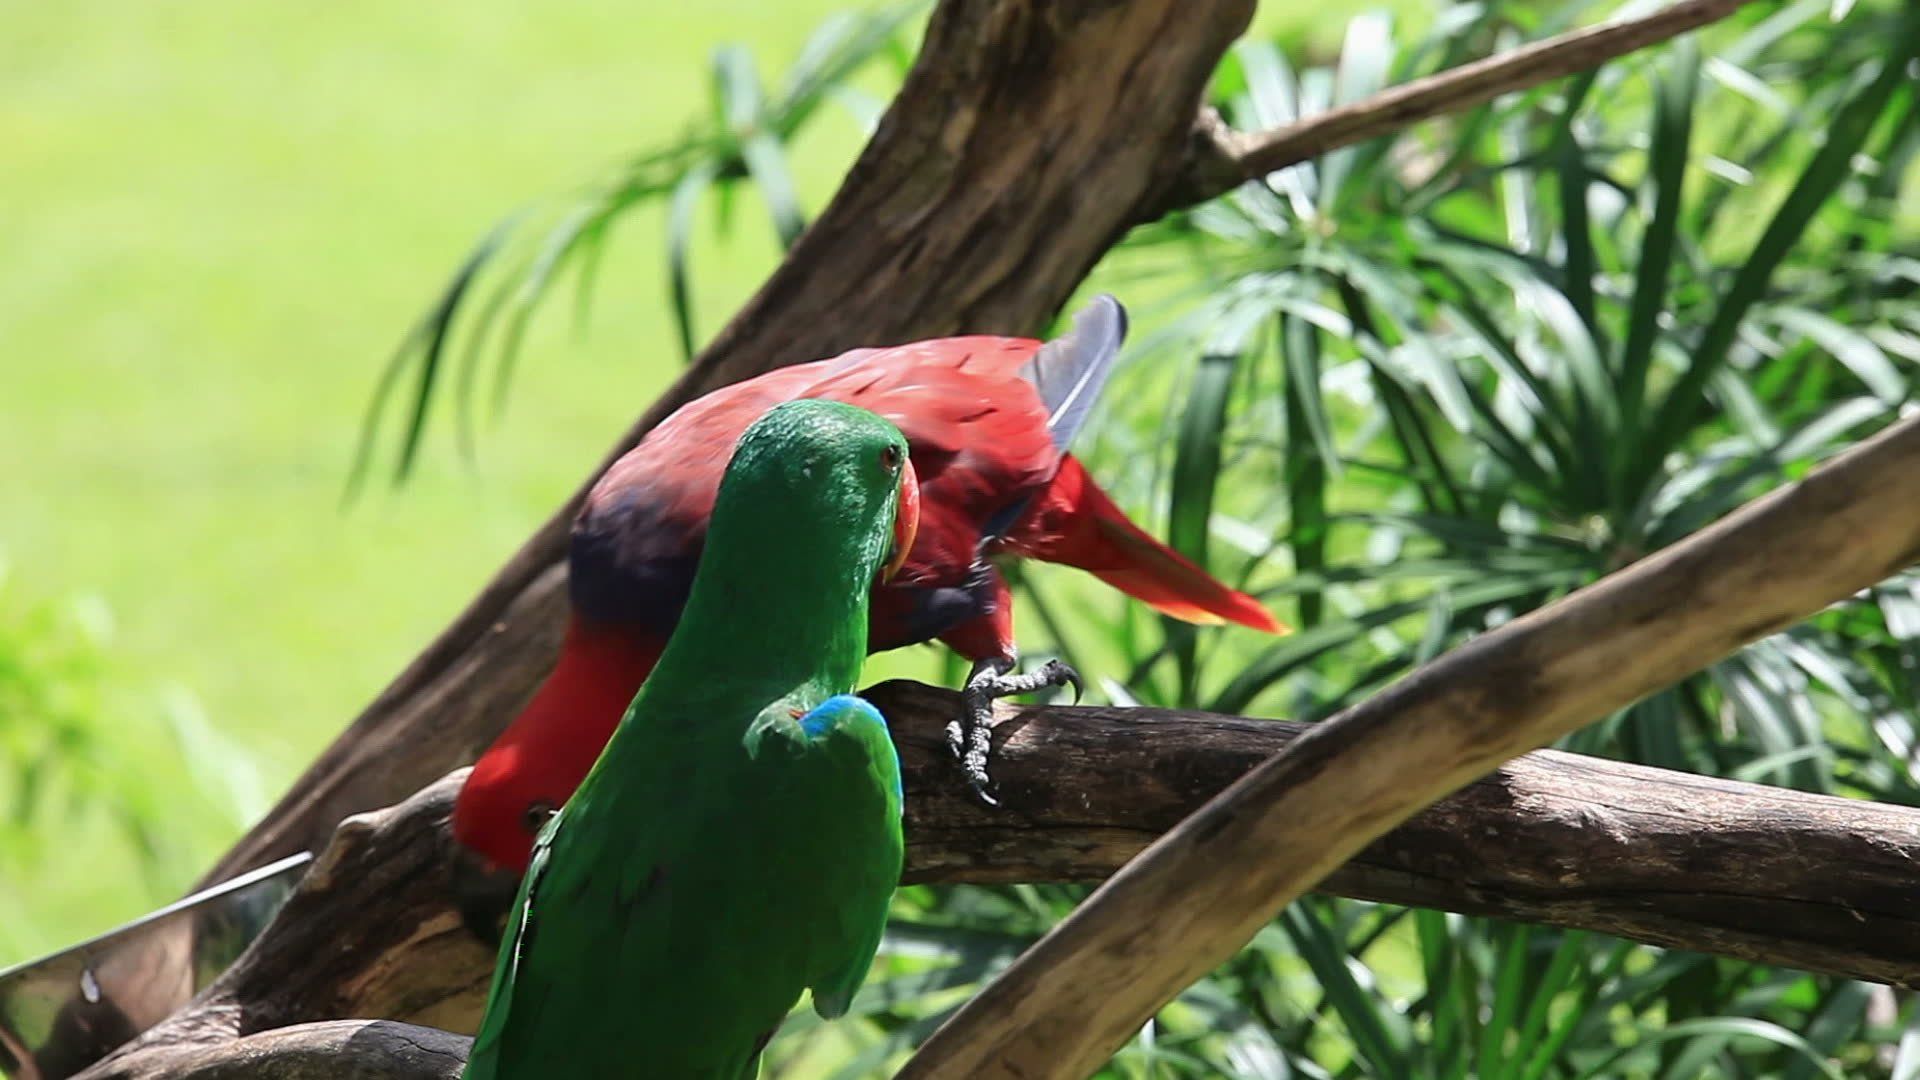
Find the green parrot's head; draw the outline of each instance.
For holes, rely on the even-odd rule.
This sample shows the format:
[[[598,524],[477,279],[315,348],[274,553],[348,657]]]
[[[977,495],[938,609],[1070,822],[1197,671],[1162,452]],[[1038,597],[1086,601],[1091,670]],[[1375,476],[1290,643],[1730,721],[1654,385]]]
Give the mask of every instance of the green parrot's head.
[[[799,399],[773,407],[745,430],[721,483],[707,544],[737,542],[760,545],[789,565],[825,559],[862,585],[891,577],[904,564],[918,530],[919,488],[904,436],[893,424],[873,412],[841,402]]]

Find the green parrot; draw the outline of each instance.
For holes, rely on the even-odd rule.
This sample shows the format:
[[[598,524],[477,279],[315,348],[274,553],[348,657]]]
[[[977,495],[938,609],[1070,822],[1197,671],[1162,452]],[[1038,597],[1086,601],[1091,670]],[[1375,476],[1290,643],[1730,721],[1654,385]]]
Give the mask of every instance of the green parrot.
[[[684,614],[663,653],[584,782],[540,832],[502,944],[485,1013],[464,1076],[469,1080],[628,1077],[735,1080],[757,1076],[761,1052],[805,988],[823,1018],[843,1015],[876,953],[904,857],[900,766],[882,715],[851,692],[866,654],[869,588],[899,566],[917,528],[917,486],[902,433],[871,411],[830,401],[802,400],[776,406],[745,430],[725,473]]]

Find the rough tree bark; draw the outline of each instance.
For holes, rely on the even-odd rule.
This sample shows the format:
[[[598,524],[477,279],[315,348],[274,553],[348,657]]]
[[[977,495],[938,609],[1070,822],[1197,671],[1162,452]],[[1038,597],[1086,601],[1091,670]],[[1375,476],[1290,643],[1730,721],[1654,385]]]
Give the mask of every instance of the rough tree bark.
[[[289,1026],[243,1037],[215,1037],[201,1042],[146,1046],[141,1053],[97,1066],[83,1076],[121,1080],[459,1080],[470,1050],[471,1038],[441,1030],[384,1020],[341,1020]]]
[[[477,1026],[478,1000],[484,995],[495,952],[469,933],[448,903],[455,851],[446,823],[462,772],[430,785],[400,805],[347,818],[276,918],[244,954],[191,1004],[80,1075],[121,1080],[192,1075],[192,1070],[226,1063],[253,1036],[292,1025],[368,1016],[469,1033]],[[295,1057],[309,1048],[297,1040],[280,1046]],[[332,1039],[336,1029],[310,1030],[311,1039]]]
[[[1361,851],[1314,888],[1333,895],[1604,932],[1643,942],[1920,989],[1920,910],[1913,902],[1914,868],[1920,861],[1920,809],[1785,790],[1542,749],[1519,758],[1418,814]],[[864,690],[891,719],[909,783],[907,882],[1102,881],[1193,811],[1310,729],[1303,724],[1157,709],[1004,707],[997,728],[995,774],[1006,812],[981,806],[960,783],[941,739],[957,695],[899,680]]]
[[[1561,925],[1909,987],[1920,986],[1920,916],[1911,903],[1912,866],[1920,859],[1920,811],[1702,777],[1544,750],[1522,757],[1419,814],[1358,854],[1320,885],[1333,894]],[[394,1076],[437,1076],[465,1041],[415,1024],[470,1033],[477,1025],[494,955],[470,936],[446,901],[452,851],[445,823],[464,769],[399,805],[345,822],[280,919],[199,1000],[86,1074],[93,1080],[156,1080],[243,1065],[298,1080],[309,1063],[343,1052],[352,1066],[395,1052]],[[989,810],[970,797],[943,742],[956,694],[906,681],[865,691],[888,714],[903,760],[908,798],[908,882],[1094,881],[1110,874],[1171,826],[1301,735],[1304,725],[1166,710],[1003,706],[996,772],[1005,807]],[[362,1027],[344,1019],[366,1015],[402,1022]]]
[[[1220,57],[1249,20],[1254,0],[1093,0],[949,2],[936,10],[914,70],[838,193],[768,282],[674,385],[615,443],[608,462],[681,404],[720,385],[850,348],[961,332],[1033,333],[1069,296],[1087,271],[1130,226],[1295,161],[1575,71],[1726,16],[1757,0],[1685,0],[1639,20],[1578,32],[1465,67],[1272,132],[1233,134],[1199,109],[1203,88]],[[583,487],[518,551],[460,616],[337,738],[261,821],[206,873],[202,887],[299,850],[317,849],[345,815],[390,804],[478,754],[525,702],[557,652],[565,599],[561,558]]]

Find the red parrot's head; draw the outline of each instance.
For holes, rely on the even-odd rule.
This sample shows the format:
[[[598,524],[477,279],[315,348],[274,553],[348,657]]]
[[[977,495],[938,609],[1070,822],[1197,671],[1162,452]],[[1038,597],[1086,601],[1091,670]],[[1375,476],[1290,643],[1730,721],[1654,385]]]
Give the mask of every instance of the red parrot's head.
[[[525,871],[533,841],[546,820],[569,797],[563,779],[529,766],[522,760],[521,745],[494,747],[477,762],[456,802],[451,823],[456,841],[486,861],[489,868]]]
[[[658,636],[591,625],[577,618],[570,621],[556,666],[522,712],[477,760],[456,800],[451,823],[454,840],[495,868],[519,873],[527,867],[534,839],[550,815],[563,805],[589,770],[658,657],[664,642]]]
[[[917,534],[920,512],[920,493],[917,475],[910,458],[902,462],[891,542],[878,578],[878,583],[884,584],[893,578],[905,563]],[[896,452],[890,445],[889,451]]]
[[[526,769],[520,744],[493,748],[476,763],[456,800],[451,823],[453,835],[461,848],[450,865],[450,898],[466,926],[481,942],[498,943],[501,923],[513,903],[520,878],[528,863],[533,839],[549,815],[566,797],[563,780]]]

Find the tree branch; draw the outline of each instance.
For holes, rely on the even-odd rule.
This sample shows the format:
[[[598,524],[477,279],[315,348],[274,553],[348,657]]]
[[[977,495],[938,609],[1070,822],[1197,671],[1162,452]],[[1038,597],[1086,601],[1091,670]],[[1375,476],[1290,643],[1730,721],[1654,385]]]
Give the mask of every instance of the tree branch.
[[[1608,61],[1722,19],[1757,0],[1682,0],[1646,16],[1579,29],[1384,90],[1360,101],[1323,112],[1279,128],[1253,133],[1234,132],[1211,110],[1204,110],[1196,127],[1192,161],[1186,182],[1173,192],[1169,204],[1158,211],[1205,201],[1243,183],[1331,151],[1389,134],[1420,121],[1469,109],[1505,93],[1532,88],[1557,78],[1598,67]]]
[[[1365,848],[1318,886],[1333,894],[1601,931],[1651,943],[1920,988],[1920,915],[1910,901],[1914,866],[1920,863],[1920,810],[1808,794],[1542,750],[1511,762]],[[909,682],[889,682],[864,691],[887,715],[903,760],[908,798],[907,882],[1099,881],[1181,819],[1310,730],[1299,724],[1157,709],[1002,707],[996,773],[1004,807],[987,809],[970,796],[944,744],[944,726],[958,708],[958,694]],[[463,769],[388,810],[349,820],[275,922],[235,965],[197,1000],[86,1074],[93,1080],[145,1080],[189,1060],[197,1067],[258,1050],[260,1033],[294,1024],[370,1015],[470,1033],[477,1025],[494,956],[464,929],[447,899],[455,864],[445,825]],[[288,1056],[343,1029],[324,1028],[286,1042]]]
[[[1231,956],[1280,909],[1413,813],[1531,747],[1543,745],[1887,577],[1920,559],[1920,416],[1912,416],[1840,456],[1801,481],[1754,502],[1703,532],[1475,640],[1317,728],[1220,794],[1133,860],[933,1034],[899,1075],[902,1080],[941,1077],[1083,1077],[1098,1069],[1165,1001]]]
[[[179,1044],[121,1060],[84,1074],[94,1080],[459,1080],[471,1045],[470,1038],[437,1029],[379,1020],[341,1020],[291,1026],[249,1036],[194,1044]]]
[[[477,1026],[496,951],[470,934],[450,904],[457,851],[446,825],[465,770],[436,781],[397,806],[348,818],[276,917],[233,965],[188,1005],[80,1075],[91,1080],[135,1080],[172,1075],[182,1061],[201,1068],[252,1045],[249,1038],[294,1024],[372,1017],[469,1033]],[[330,1028],[282,1047],[288,1060],[347,1030]]]
[[[1520,757],[1419,814],[1361,851],[1315,888],[1334,895],[1598,931],[1643,942],[1920,989],[1920,912],[1910,900],[1916,866],[1920,864],[1920,809],[1826,796],[1545,750]],[[994,770],[1004,809],[983,808],[965,789],[944,746],[943,724],[958,707],[958,694],[897,680],[863,691],[888,716],[907,771],[909,882],[1101,881],[1191,812],[1311,729],[1305,724],[1174,710],[1028,706],[1003,709]]]

